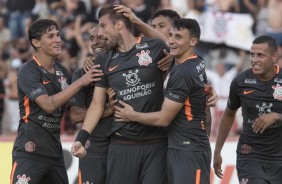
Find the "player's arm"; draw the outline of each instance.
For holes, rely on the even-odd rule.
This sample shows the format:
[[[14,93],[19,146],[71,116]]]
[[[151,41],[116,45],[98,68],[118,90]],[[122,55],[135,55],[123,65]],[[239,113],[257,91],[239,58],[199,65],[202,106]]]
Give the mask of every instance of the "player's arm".
[[[70,109],[70,116],[71,122],[75,124],[80,123],[82,123],[86,115],[87,109],[88,108],[77,106],[71,106]]]
[[[224,144],[229,133],[235,118],[235,113],[236,115],[237,110],[232,110],[229,108],[227,106],[221,118],[218,133],[215,147],[214,154],[214,161],[213,165],[215,174],[220,178],[222,178],[223,175],[221,167],[222,162],[221,151]]]
[[[154,38],[158,38],[162,40],[168,45],[168,41],[166,37],[156,30],[154,29],[150,26],[141,20],[133,13],[131,9],[126,7],[122,5],[115,5],[115,9],[117,13],[121,13],[130,20],[132,24],[134,24],[141,33],[147,37]]]
[[[85,119],[84,120],[83,125],[77,136],[73,145],[71,149],[71,153],[75,156],[80,158],[84,156],[85,156],[86,152],[84,148],[84,146],[90,134],[96,126],[101,118],[104,111],[104,106],[106,98],[107,93],[105,88],[97,87],[95,87],[91,104],[86,113]]]
[[[167,98],[165,98],[164,102],[163,102],[161,110],[156,112],[147,113],[137,112],[129,105],[121,101],[118,102],[124,107],[121,107],[115,106],[115,113],[116,121],[132,121],[151,126],[158,126],[165,127],[169,125],[180,110],[182,108],[183,104],[171,100]]]
[[[257,118],[256,119],[252,125],[253,131],[256,133],[263,133],[266,129],[269,126],[275,122],[281,122],[282,120],[282,115],[281,113],[271,112],[273,113],[265,114],[264,114],[260,116]]]
[[[89,71],[79,79],[73,83],[67,88],[60,92],[54,95],[50,96],[46,94],[39,96],[35,99],[35,101],[40,107],[42,109],[46,112],[49,113],[51,113],[68,102],[69,99],[78,92],[80,88],[89,84],[95,81],[96,74],[94,70],[95,69],[93,69]]]

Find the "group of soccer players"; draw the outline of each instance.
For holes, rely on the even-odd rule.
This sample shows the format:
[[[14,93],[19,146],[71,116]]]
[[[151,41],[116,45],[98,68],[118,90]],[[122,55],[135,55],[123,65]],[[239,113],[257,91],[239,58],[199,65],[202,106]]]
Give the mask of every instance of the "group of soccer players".
[[[20,124],[13,151],[13,168],[11,174],[11,183],[22,181],[30,183],[68,183],[60,140],[60,122],[68,100],[72,121],[84,122],[72,147],[72,154],[80,158],[79,169],[79,183],[138,184],[184,184],[188,183],[205,184],[210,182],[211,149],[207,132],[207,107],[216,104],[216,93],[207,86],[207,80],[205,72],[205,61],[195,53],[195,48],[200,39],[200,26],[196,20],[181,18],[173,10],[161,10],[152,17],[153,29],[136,17],[129,8],[119,5],[106,5],[99,12],[99,26],[91,30],[90,45],[95,56],[89,59],[94,61],[94,66],[85,71],[81,69],[74,73],[71,86],[67,71],[55,61],[61,50],[61,42],[58,25],[52,20],[38,20],[29,27],[29,40],[37,52],[33,59],[22,66],[19,72]],[[278,141],[282,132],[281,119],[281,105],[282,78],[280,70],[275,64],[278,56],[277,47],[273,39],[264,35],[255,40],[251,49],[251,60],[252,68],[236,77],[231,85],[230,96],[225,113],[222,118],[214,158],[215,173],[222,178],[220,151],[231,127],[236,109],[243,106],[244,128],[238,146],[238,159],[237,168],[240,182],[255,183],[278,183],[281,178],[282,166],[280,162],[282,155],[282,148]],[[132,32],[132,23],[147,37],[135,37]]]

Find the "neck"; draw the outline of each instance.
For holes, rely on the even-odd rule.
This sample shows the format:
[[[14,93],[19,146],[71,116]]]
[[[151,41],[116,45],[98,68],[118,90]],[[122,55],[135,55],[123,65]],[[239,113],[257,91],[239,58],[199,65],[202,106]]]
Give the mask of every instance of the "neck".
[[[175,60],[176,64],[180,64],[184,62],[186,60],[191,57],[195,54],[194,50],[189,50],[187,51],[181,55],[175,57]]]
[[[47,55],[44,53],[37,52],[35,56],[37,60],[48,72],[53,73],[54,73],[54,67],[53,65],[55,61],[55,57],[48,55]]]
[[[122,52],[126,52],[130,50],[134,45],[138,43],[138,39],[136,39],[132,33],[128,31],[123,32],[125,33],[121,33],[121,37],[119,45],[117,49],[118,51]]]

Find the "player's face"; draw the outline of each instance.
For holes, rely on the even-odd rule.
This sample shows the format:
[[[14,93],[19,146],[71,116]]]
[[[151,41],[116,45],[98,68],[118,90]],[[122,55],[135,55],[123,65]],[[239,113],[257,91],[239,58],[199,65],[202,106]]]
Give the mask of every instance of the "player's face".
[[[168,17],[160,16],[155,18],[152,21],[152,27],[161,33],[167,38],[169,38],[169,33],[172,26],[172,22],[171,21]]]
[[[189,51],[191,47],[191,43],[192,39],[196,39],[194,38],[191,39],[189,31],[187,29],[183,29],[179,30],[172,28],[170,31],[169,35],[171,36],[169,38],[170,54],[173,56],[178,59],[185,59],[187,58],[182,58],[186,56],[185,54]]]
[[[267,44],[263,43],[264,44],[253,44],[250,51],[250,59],[252,67],[253,73],[262,79],[273,77],[273,73],[275,72],[274,67],[275,63],[277,59],[277,52],[272,53]]]
[[[106,43],[105,39],[100,35],[99,37],[98,34],[99,28],[97,27],[95,28],[93,28],[90,32],[90,47],[93,53],[100,53],[98,52],[102,51],[106,49]]]
[[[56,57],[61,54],[61,41],[60,32],[56,29],[54,28],[44,34],[42,36],[40,40],[36,40],[38,41],[37,49],[46,54],[47,55],[53,56]]]
[[[118,28],[117,30],[116,26],[109,17],[107,14],[101,17],[100,17],[99,21],[99,25],[100,27],[98,32],[98,36],[102,36],[106,41],[106,46],[107,44],[108,49],[113,49],[117,47],[119,42],[118,43],[119,39]]]

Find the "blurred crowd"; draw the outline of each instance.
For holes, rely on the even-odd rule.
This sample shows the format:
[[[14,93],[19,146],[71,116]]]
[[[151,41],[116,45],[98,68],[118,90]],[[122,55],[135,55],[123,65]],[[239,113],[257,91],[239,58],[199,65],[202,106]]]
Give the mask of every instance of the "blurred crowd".
[[[58,60],[62,65],[66,67],[71,74],[78,68],[82,67],[84,59],[90,52],[88,47],[89,35],[89,31],[98,21],[97,15],[101,6],[108,3],[117,4],[122,4],[131,8],[140,19],[149,24],[152,16],[158,9],[172,9],[179,13],[180,16],[193,18],[198,17],[203,13],[207,11],[228,12],[251,15],[254,23],[251,29],[253,35],[258,36],[265,34],[272,36],[276,40],[279,46],[280,59],[276,64],[281,64],[282,52],[282,0],[0,0],[0,123],[0,135],[12,135],[16,134],[19,118],[19,111],[17,95],[17,72],[20,66],[33,57],[34,51],[30,45],[27,35],[27,30],[30,24],[37,19],[48,18],[56,20],[61,25],[61,36],[63,41],[62,52]],[[231,47],[224,44],[216,44],[202,41],[198,48],[198,52],[205,60],[207,64],[207,74],[211,84],[217,92],[219,100],[216,107],[212,108],[212,116],[213,120],[212,131],[212,137],[217,134],[218,123],[226,104],[229,91],[229,85],[237,73],[249,66],[248,51],[238,48]],[[62,125],[62,134],[73,135],[78,128],[70,122],[68,113],[66,113]],[[240,133],[242,119],[237,118],[230,134],[235,135]],[[139,33],[136,30],[136,37]]]

